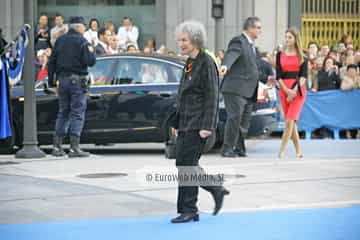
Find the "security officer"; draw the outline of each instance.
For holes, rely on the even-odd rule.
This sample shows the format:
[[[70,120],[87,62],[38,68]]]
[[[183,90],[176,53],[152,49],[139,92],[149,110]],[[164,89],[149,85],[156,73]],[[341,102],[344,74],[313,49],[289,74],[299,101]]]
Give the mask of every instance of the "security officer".
[[[71,17],[69,21],[69,29],[68,33],[58,38],[55,44],[49,63],[49,81],[50,85],[54,85],[54,74],[56,74],[56,79],[58,82],[58,95],[59,111],[57,117],[53,141],[54,145],[52,155],[57,156],[64,156],[65,152],[62,148],[62,139],[69,133],[70,137],[70,148],[69,157],[86,157],[90,154],[79,149],[80,138],[84,122],[87,100],[86,96],[88,81],[88,73],[87,68],[94,65],[96,61],[93,47],[87,41],[83,36],[85,29],[85,23],[83,17]]]

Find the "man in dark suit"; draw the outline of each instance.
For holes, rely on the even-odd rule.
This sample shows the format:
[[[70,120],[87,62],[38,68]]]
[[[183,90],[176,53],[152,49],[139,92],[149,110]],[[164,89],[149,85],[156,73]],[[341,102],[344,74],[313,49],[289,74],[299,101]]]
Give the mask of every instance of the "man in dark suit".
[[[250,17],[245,20],[242,34],[233,38],[230,42],[224,58],[223,64],[221,67],[220,73],[224,78],[222,82],[221,91],[224,97],[227,115],[222,152],[223,157],[246,157],[245,139],[250,123],[252,110],[257,96],[257,90],[259,75],[256,52],[254,41],[261,33],[261,26],[260,19],[256,17]]]
[[[106,55],[108,53],[109,39],[111,37],[111,33],[110,31],[105,29],[106,28],[100,28],[98,32],[98,37],[99,41],[95,48],[95,52],[96,56]]]

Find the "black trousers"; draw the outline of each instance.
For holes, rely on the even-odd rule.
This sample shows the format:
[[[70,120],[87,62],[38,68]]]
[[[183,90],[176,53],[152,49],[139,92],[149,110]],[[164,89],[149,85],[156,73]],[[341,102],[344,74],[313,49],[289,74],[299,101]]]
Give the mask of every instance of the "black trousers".
[[[199,174],[205,174],[199,165],[199,160],[201,156],[205,143],[206,139],[202,139],[199,134],[199,129],[194,131],[179,132],[178,134],[176,146],[176,165],[179,171],[179,175],[184,174],[184,169],[186,169],[185,174],[189,174],[191,172]],[[216,185],[217,186],[204,185],[200,184],[198,185],[194,185],[190,184],[185,186],[179,181],[178,191],[177,206],[177,213],[197,213],[198,211],[196,204],[197,203],[199,186],[209,192],[213,194],[218,191],[223,187]]]
[[[255,103],[253,99],[246,98],[235,94],[231,94],[223,93],[227,115],[227,118],[225,126],[224,137],[223,149],[231,149],[236,148],[245,150],[245,146],[244,139],[246,138],[247,134],[250,124],[251,118],[251,114]]]

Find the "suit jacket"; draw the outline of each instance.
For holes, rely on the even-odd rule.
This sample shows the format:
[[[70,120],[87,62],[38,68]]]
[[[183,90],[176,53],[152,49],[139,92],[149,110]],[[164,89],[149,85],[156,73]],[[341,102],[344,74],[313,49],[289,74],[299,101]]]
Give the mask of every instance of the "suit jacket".
[[[339,89],[340,87],[341,79],[340,81],[340,76],[334,72],[331,72],[329,75],[329,72],[322,70],[321,69],[318,73],[317,78],[318,91],[326,90]]]
[[[98,43],[95,48],[95,52],[96,56],[98,56],[105,55],[106,53],[106,51],[100,43]]]
[[[210,56],[202,50],[195,59],[188,59],[186,65],[192,65],[190,73],[183,71],[183,74],[178,91],[177,102],[177,115],[175,118],[179,123],[172,126],[177,126],[179,131],[202,130],[200,129],[212,130],[216,129],[217,123],[218,106],[219,96],[219,82],[217,68],[216,64]]]
[[[229,93],[239,95],[243,97],[250,98],[256,96],[255,92],[258,86],[259,74],[258,66],[256,56],[253,51],[249,42],[244,34],[241,34],[230,41],[228,48],[225,54],[223,64],[229,69],[223,80],[221,88],[222,93]]]

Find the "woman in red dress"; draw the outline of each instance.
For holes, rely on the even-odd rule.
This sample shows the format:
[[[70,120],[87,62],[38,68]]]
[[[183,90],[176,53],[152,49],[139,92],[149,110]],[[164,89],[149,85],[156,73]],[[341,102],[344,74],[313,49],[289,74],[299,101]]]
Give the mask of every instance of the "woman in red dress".
[[[290,139],[292,139],[294,143],[296,152],[296,157],[301,159],[302,153],[299,135],[297,127],[297,122],[306,97],[306,83],[305,85],[307,74],[307,62],[304,58],[299,34],[297,30],[290,28],[285,32],[285,48],[277,54],[276,63],[276,69],[277,77],[280,87],[279,93],[285,121],[285,127],[283,133],[281,146],[278,155],[280,158],[284,157],[285,149]]]

